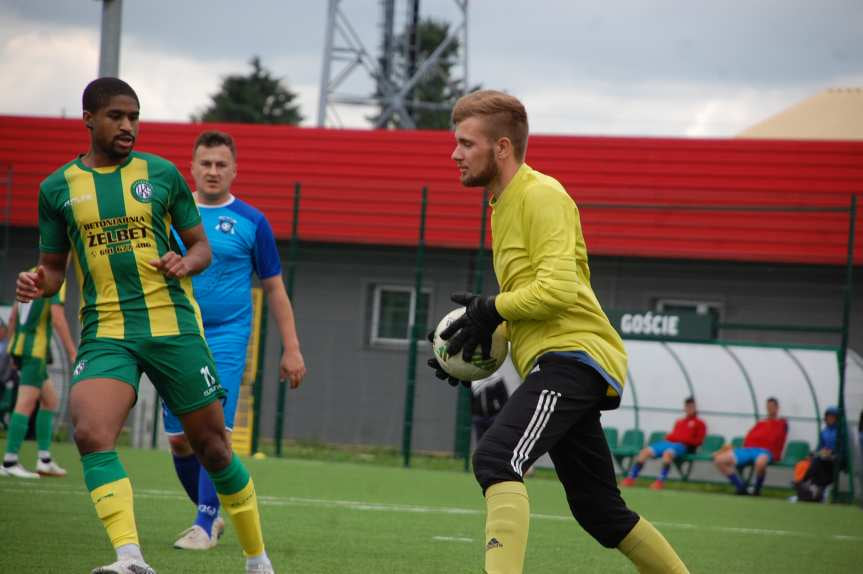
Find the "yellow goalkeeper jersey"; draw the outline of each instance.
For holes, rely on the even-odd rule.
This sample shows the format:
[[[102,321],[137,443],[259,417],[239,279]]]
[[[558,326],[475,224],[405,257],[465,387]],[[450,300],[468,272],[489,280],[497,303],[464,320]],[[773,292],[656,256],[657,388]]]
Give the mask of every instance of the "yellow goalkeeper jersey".
[[[495,301],[497,310],[506,320],[513,362],[522,378],[527,375],[540,355],[549,352],[572,352],[574,357],[596,369],[608,383],[608,396],[621,396],[627,370],[627,359],[622,340],[605,315],[591,287],[587,252],[576,204],[559,182],[523,164],[498,198],[492,201],[493,264],[501,290]]]

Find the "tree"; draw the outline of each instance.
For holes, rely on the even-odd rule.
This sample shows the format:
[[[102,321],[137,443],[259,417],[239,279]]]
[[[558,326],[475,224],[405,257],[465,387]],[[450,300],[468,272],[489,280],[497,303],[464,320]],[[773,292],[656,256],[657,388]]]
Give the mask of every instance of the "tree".
[[[436,64],[414,87],[412,95],[405,103],[418,129],[448,129],[450,125],[450,116],[452,107],[457,99],[463,94],[461,79],[451,77],[461,48],[457,37],[442,52]],[[416,56],[415,67],[418,68],[444,40],[449,35],[450,23],[427,18],[420,21],[416,29]],[[410,58],[409,30],[407,29],[396,38],[394,43],[396,47],[392,59],[392,80],[395,86],[402,86],[408,81],[412,73]],[[398,117],[393,117],[386,122],[388,127],[402,127]],[[379,88],[374,96],[381,99],[383,90]],[[381,100],[381,114],[387,106],[386,101]],[[375,125],[381,115],[369,118]],[[431,107],[427,104],[443,104],[443,107]]]
[[[280,79],[273,77],[270,71],[263,67],[258,56],[254,56],[250,62],[253,71],[248,75],[229,75],[223,79],[219,92],[211,96],[212,104],[198,117],[192,116],[192,121],[298,125],[303,118],[299,110],[299,106],[293,103],[297,95],[282,85]]]

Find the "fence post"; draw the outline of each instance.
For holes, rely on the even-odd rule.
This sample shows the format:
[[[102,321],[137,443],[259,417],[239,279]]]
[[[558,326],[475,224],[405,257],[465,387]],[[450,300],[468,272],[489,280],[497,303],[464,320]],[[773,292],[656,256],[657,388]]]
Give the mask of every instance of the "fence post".
[[[425,185],[422,189],[420,221],[415,270],[415,286],[413,300],[414,304],[411,310],[411,327],[406,380],[406,390],[403,427],[402,453],[404,466],[409,468],[411,457],[416,375],[417,345],[425,326],[416,321],[416,310],[420,296],[423,278],[424,255],[425,245],[425,233],[428,189]]]
[[[853,469],[853,459],[848,438],[847,420],[845,410],[845,393],[847,358],[849,339],[851,308],[853,299],[853,275],[856,219],[857,215],[857,196],[852,194],[849,209],[849,229],[848,233],[845,294],[844,299],[841,343],[838,354],[839,370],[839,395],[838,399],[839,419],[839,432],[837,438],[837,450],[845,456],[849,477],[849,486],[850,496],[853,501],[854,490]],[[832,497],[835,502],[839,491],[839,478],[840,464],[834,464],[834,486]]]
[[[286,292],[293,305],[294,299],[293,294],[296,262],[299,245],[298,230],[301,190],[301,184],[298,180],[294,187],[292,231],[289,246],[287,270]],[[279,457],[282,455],[282,441],[287,385],[287,381],[280,376],[278,388],[276,423],[274,434],[275,450],[275,455]]]
[[[470,461],[471,427],[471,408],[472,390],[463,386],[459,386],[457,402],[455,446],[454,450],[457,457],[462,457],[464,462],[464,470],[468,472]],[[479,242],[475,259],[473,293],[482,294],[484,283],[484,263],[486,247],[488,200],[488,192],[484,188],[482,197],[481,212],[481,221]]]
[[[261,316],[258,337],[257,368],[252,390],[253,398],[253,413],[251,447],[251,453],[255,455],[259,450],[261,405],[263,380],[264,361],[268,316],[268,305],[266,296],[262,294],[261,298],[260,311]]]

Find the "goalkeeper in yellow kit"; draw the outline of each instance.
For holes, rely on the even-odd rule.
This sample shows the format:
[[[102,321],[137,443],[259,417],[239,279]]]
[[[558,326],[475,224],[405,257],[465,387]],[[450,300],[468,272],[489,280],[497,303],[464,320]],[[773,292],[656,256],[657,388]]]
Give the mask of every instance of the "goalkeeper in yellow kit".
[[[617,487],[610,453],[600,422],[600,411],[618,407],[623,390],[627,360],[622,341],[608,321],[591,287],[587,253],[576,205],[560,183],[524,164],[528,135],[527,114],[520,101],[504,93],[486,90],[465,95],[455,104],[452,117],[457,145],[452,154],[464,186],[487,188],[492,198],[493,264],[500,287],[498,296],[454,295],[452,300],[467,307],[465,315],[442,334],[451,355],[461,351],[468,360],[478,348],[487,356],[493,331],[506,320],[513,361],[523,381],[479,443],[474,455],[474,472],[486,498],[485,571],[489,574],[518,574],[522,573],[529,526],[529,501],[522,474],[544,453],[550,453],[573,515],[582,527],[604,547],[619,549],[643,573],[684,573],[688,570],[666,540],[647,520],[627,508]],[[439,378],[448,378],[434,359],[429,360]]]

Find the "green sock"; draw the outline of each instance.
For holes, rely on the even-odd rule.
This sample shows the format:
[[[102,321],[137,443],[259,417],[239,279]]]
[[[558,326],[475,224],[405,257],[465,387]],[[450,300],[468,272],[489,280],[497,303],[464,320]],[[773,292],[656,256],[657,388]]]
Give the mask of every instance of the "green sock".
[[[29,417],[14,411],[11,417],[7,438],[6,454],[17,455],[28,430]]]
[[[49,451],[51,446],[52,438],[52,424],[55,412],[48,410],[40,409],[36,417],[36,436],[38,448],[41,451]]]
[[[115,482],[127,477],[126,471],[120,461],[116,451],[98,451],[81,456],[85,484],[90,492],[104,485]]]
[[[219,471],[211,473],[208,472],[218,494],[227,495],[234,494],[242,490],[249,483],[249,473],[238,457],[232,454],[232,459],[227,467]]]

